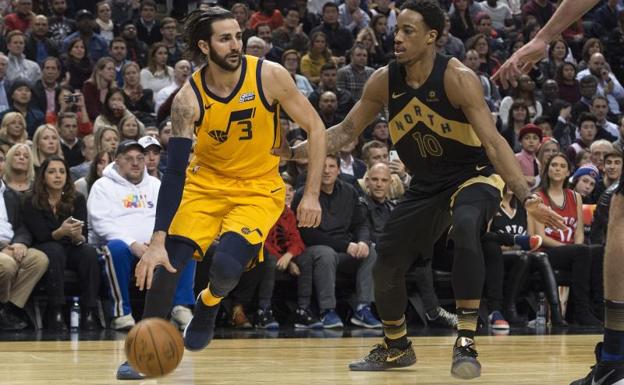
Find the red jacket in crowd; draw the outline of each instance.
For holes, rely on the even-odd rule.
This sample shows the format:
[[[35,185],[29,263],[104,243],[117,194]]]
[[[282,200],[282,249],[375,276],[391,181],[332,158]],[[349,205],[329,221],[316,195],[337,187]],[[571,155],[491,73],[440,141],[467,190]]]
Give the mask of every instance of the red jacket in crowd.
[[[276,223],[270,231],[264,245],[267,252],[275,256],[279,259],[284,253],[289,252],[295,257],[303,252],[305,248],[303,241],[298,231],[296,218],[291,209],[285,206],[284,210]]]

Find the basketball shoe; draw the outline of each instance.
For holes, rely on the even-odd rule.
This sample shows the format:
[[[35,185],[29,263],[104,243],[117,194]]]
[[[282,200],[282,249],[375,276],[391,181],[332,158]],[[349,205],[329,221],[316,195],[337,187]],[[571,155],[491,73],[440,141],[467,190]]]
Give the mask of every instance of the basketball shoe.
[[[406,367],[415,364],[417,360],[411,341],[408,341],[407,347],[403,349],[395,348],[390,348],[384,343],[375,345],[369,354],[359,360],[349,364],[349,369],[352,371],[383,371],[388,369]]]
[[[481,372],[481,366],[477,359],[478,354],[475,347],[475,343],[473,339],[464,337],[458,337],[453,349],[453,355],[451,373],[454,377],[462,379],[472,379],[480,376]]]
[[[200,294],[197,298],[196,302],[194,315],[189,323],[186,327],[183,334],[185,347],[189,350],[194,351],[202,350],[204,348],[210,343],[213,338],[216,319],[219,308],[218,304],[214,306],[208,306],[204,304]]]
[[[621,361],[617,362],[601,362],[600,358],[602,351],[602,342],[600,342],[596,345],[595,350],[596,364],[592,366],[589,374],[585,378],[574,381],[569,385],[624,385],[624,362]]]

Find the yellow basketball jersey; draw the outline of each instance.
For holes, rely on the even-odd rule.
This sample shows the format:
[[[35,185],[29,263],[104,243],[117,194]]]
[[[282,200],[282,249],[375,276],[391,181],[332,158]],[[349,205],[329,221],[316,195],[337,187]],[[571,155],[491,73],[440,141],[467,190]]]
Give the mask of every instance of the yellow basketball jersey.
[[[271,172],[277,172],[279,157],[271,155],[271,149],[280,147],[281,141],[279,118],[279,104],[270,105],[262,91],[261,68],[263,61],[255,57],[243,55],[241,66],[241,76],[236,87],[228,97],[224,98],[217,96],[208,89],[204,77],[206,65],[193,73],[189,81],[197,97],[201,113],[199,119],[195,122],[197,141],[195,146],[193,163],[209,169],[215,173],[234,178],[251,178],[263,176]]]

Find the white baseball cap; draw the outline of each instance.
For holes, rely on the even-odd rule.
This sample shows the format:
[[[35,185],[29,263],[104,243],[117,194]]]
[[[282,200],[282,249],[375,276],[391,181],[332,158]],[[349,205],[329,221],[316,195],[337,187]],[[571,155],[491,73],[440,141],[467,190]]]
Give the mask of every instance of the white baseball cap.
[[[160,149],[162,149],[162,146],[157,139],[151,136],[144,136],[139,139],[138,142],[143,148],[145,151],[148,147],[152,146],[156,146]]]

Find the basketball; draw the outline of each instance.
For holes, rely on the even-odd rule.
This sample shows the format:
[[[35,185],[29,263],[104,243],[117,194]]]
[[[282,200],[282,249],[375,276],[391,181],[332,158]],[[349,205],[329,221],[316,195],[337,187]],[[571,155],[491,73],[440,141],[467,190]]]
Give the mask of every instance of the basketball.
[[[156,377],[165,375],[173,371],[179,364],[182,358],[184,350],[184,346],[182,337],[179,332],[170,322],[157,318],[148,318],[135,325],[130,331],[125,341],[125,352],[129,363],[134,369],[148,377]]]

